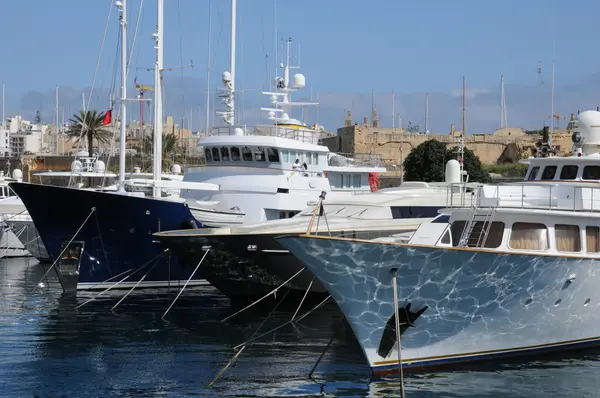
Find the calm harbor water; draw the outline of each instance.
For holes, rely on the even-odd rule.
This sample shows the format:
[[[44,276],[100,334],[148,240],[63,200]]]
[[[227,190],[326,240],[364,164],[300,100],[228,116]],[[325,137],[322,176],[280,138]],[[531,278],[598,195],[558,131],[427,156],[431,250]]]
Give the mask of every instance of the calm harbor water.
[[[336,321],[338,314],[333,306],[321,308],[298,323],[285,326],[246,348],[232,367],[211,388],[207,385],[234,354],[232,347],[250,338],[268,315],[264,310],[248,311],[224,323],[220,321],[237,310],[212,287],[187,289],[162,321],[162,315],[179,291],[138,291],[131,294],[114,312],[110,309],[121,297],[109,293],[76,309],[92,296],[68,297],[63,295],[53,272],[38,286],[46,268],[34,260],[10,259],[0,261],[0,397],[123,397],[240,396],[247,397],[270,396],[388,397],[399,396],[398,380],[371,381],[369,370],[356,343]],[[406,397],[600,397],[600,353],[589,352],[567,358],[546,360],[485,370],[439,373],[405,377]],[[289,320],[294,311],[276,311],[260,330],[265,331]],[[311,380],[308,374],[332,335],[332,330],[337,331],[332,345]]]

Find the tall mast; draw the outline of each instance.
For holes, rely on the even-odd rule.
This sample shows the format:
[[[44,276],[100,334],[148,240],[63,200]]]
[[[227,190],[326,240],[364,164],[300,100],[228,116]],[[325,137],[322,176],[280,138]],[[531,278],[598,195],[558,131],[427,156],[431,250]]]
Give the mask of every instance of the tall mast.
[[[232,0],[231,7],[231,51],[230,63],[231,85],[231,125],[235,124],[235,80],[236,40],[236,0]]]
[[[2,128],[4,132],[6,130],[5,107],[5,84],[2,84]]]
[[[426,93],[425,114],[425,132],[426,134],[429,132],[428,127],[428,120],[429,116],[428,109],[428,93]]]
[[[553,60],[552,67],[552,76],[551,97],[551,121],[550,132],[548,142],[549,146],[552,147],[552,137],[554,129],[554,121],[555,115],[554,117],[555,88],[555,60]]]
[[[119,170],[118,189],[121,193],[125,191],[125,184],[126,152],[126,121],[127,123],[126,112],[127,108],[126,105],[127,95],[126,91],[127,79],[127,27],[126,0],[122,0],[116,3],[116,4],[120,13],[121,43],[121,94],[120,125],[119,148]]]
[[[59,103],[58,105],[59,97],[59,86],[56,86],[56,94],[55,92],[56,100],[55,98],[56,106],[56,110],[55,108],[56,116],[56,139],[55,154],[58,154],[58,150],[59,136],[60,132],[59,131]]]
[[[500,124],[500,128],[504,128],[508,127],[507,124],[506,99],[505,101],[504,77],[503,74],[502,76],[501,74],[501,96],[500,100],[501,104]]]
[[[395,92],[392,88],[392,128],[395,128]]]
[[[462,131],[460,139],[459,151],[460,155],[460,168],[461,182],[463,181],[464,159],[464,140],[466,133],[466,84],[465,77],[463,76],[462,99]]]
[[[162,82],[163,60],[163,15],[164,5],[163,0],[157,0],[157,31],[154,35],[156,43],[156,60],[154,70],[155,74],[154,117],[154,134],[153,157],[154,161],[153,168],[153,178],[156,182],[161,181],[162,177],[162,98]],[[153,188],[153,197],[161,197],[161,188],[155,184]]]
[[[207,86],[206,93],[206,107],[205,112],[206,116],[205,123],[205,136],[208,136],[208,133],[210,121],[210,85],[211,63],[211,44],[212,22],[212,17],[211,8],[212,2],[213,1],[209,0],[209,6],[208,13],[209,17],[208,26],[208,38],[207,71],[207,78],[206,82]]]

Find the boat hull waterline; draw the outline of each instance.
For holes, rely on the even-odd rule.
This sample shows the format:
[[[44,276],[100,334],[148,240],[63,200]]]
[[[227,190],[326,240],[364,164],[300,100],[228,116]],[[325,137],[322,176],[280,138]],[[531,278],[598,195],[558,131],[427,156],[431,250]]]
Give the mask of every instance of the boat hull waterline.
[[[55,261],[62,254],[61,260],[57,262],[57,268],[64,290],[117,288],[146,287],[175,287],[183,285],[192,274],[193,268],[180,266],[176,257],[165,251],[151,234],[163,230],[187,228],[197,225],[187,206],[178,202],[110,193],[25,183],[16,183],[10,187],[19,195],[26,207],[52,260]],[[197,272],[187,286],[207,284]],[[116,285],[134,270],[135,273]],[[72,240],[68,250],[64,248]]]
[[[378,374],[398,372],[398,355],[396,347],[392,274],[396,270],[402,350],[401,355],[403,369],[418,371],[504,357],[539,354],[553,350],[565,350],[600,344],[600,293],[597,288],[600,278],[596,271],[598,260],[567,257],[504,253],[475,249],[460,249],[378,243],[306,236],[283,236],[278,240],[308,267],[329,291],[349,322],[374,373]]]

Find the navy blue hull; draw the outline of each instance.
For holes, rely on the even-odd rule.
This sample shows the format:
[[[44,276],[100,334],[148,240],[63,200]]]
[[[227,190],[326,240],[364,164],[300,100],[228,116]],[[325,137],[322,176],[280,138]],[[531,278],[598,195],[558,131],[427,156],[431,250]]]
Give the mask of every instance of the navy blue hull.
[[[186,204],[163,200],[51,186],[23,183],[10,183],[11,187],[22,200],[30,215],[53,262],[61,256],[57,266],[65,290],[80,289],[105,288],[123,279],[133,270],[138,270],[115,288],[127,288],[142,280],[137,287],[177,286],[187,280],[193,271],[193,267],[184,267],[179,264],[176,256],[172,255],[156,242],[151,234],[161,231],[193,227],[196,223]],[[197,284],[204,280],[197,273],[189,284]],[[103,283],[112,278],[111,282]]]

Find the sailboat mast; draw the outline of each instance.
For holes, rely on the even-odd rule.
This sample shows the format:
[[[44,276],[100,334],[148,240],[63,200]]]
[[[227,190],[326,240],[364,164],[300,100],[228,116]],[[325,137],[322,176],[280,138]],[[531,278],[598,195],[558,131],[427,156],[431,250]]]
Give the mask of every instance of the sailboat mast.
[[[427,134],[429,133],[428,124],[429,113],[428,108],[428,93],[426,93],[425,114],[425,134]]]
[[[163,21],[164,5],[163,0],[157,0],[157,31],[154,35],[156,43],[156,59],[154,71],[155,76],[154,113],[154,135],[153,156],[154,160],[153,169],[153,178],[155,182],[153,189],[153,197],[161,197],[161,188],[155,184],[162,180],[162,101],[162,82],[163,60]]]
[[[551,121],[550,132],[548,140],[548,144],[551,148],[552,146],[552,137],[554,129],[554,122],[555,114],[554,116],[555,109],[554,111],[555,93],[555,60],[553,60],[552,67],[552,75],[551,96]]]
[[[207,73],[207,78],[206,82],[207,86],[206,91],[205,117],[206,115],[205,124],[205,136],[208,136],[208,132],[210,123],[210,86],[211,64],[211,47],[212,19],[212,15],[211,8],[212,2],[213,1],[209,0],[208,11],[209,18],[208,25],[208,35]]]
[[[59,102],[58,104],[59,98],[59,86],[56,86],[56,94],[55,92],[56,100],[55,98],[56,106],[55,112],[56,114],[56,139],[55,154],[58,154],[58,150],[59,134],[60,134],[59,127]]]
[[[234,125],[235,123],[235,75],[236,53],[236,17],[237,13],[236,8],[236,0],[232,0],[231,5],[231,51],[230,63],[231,85],[231,99],[231,124]]]
[[[126,148],[126,111],[127,109],[126,104],[127,92],[126,94],[127,76],[127,23],[126,4],[127,0],[121,0],[119,8],[120,14],[121,42],[121,95],[120,124],[119,147],[119,167],[118,190],[123,193],[125,189]]]

